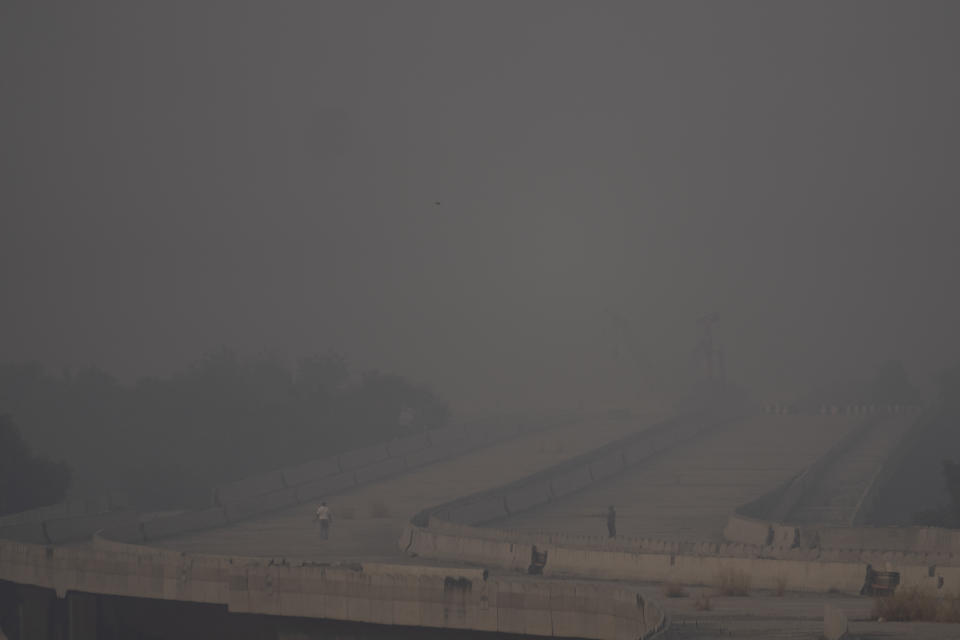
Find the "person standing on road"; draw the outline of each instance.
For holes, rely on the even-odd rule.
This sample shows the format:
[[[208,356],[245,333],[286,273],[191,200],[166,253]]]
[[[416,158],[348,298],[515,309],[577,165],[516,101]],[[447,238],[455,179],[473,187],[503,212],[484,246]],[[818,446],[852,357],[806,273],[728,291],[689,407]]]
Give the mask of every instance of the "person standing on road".
[[[613,539],[616,535],[616,512],[614,506],[610,505],[608,509],[606,516],[606,520],[608,532],[608,537]]]
[[[324,500],[317,509],[315,515],[315,521],[319,522],[321,528],[320,535],[321,539],[326,540],[329,538],[329,529],[332,519],[330,510]]]

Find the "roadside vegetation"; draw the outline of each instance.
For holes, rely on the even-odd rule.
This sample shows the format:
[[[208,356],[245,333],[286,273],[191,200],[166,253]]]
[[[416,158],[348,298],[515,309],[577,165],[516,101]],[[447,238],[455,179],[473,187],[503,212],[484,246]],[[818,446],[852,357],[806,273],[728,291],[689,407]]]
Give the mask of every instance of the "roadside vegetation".
[[[151,377],[127,384],[98,369],[53,373],[33,364],[0,364],[0,414],[9,413],[32,448],[54,459],[62,459],[74,470],[73,494],[86,497],[122,489],[136,508],[178,508],[202,506],[208,502],[210,485],[445,425],[448,420],[448,406],[430,390],[397,375],[376,371],[350,372],[346,359],[334,352],[302,358],[291,365],[273,357],[244,357],[224,348],[167,377]],[[63,490],[21,497],[31,503],[52,503],[62,498]],[[17,482],[18,491],[30,493],[39,485],[32,474]],[[61,488],[65,468],[49,466],[50,482]]]
[[[873,616],[888,621],[926,621],[948,623],[955,623],[960,622],[960,597],[956,594],[938,594],[935,590],[916,587],[898,588],[893,596],[878,598],[874,602]]]

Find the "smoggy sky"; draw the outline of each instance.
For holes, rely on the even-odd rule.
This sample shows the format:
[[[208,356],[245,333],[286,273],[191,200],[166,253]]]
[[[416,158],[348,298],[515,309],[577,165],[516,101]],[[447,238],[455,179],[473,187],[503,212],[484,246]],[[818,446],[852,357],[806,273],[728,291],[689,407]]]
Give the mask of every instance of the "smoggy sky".
[[[902,358],[917,381],[960,358],[958,179],[960,124],[960,4],[948,2],[412,2],[41,2],[5,0],[0,6],[0,361],[37,360],[53,367],[97,365],[124,377],[170,373],[220,345],[290,358],[333,347],[359,368],[378,366],[429,383],[458,405],[562,406],[625,402],[649,380],[689,368],[700,314],[717,310],[731,376],[765,394],[866,374],[883,359]],[[639,355],[639,364],[623,356],[625,339]],[[619,330],[608,309],[627,320]]]

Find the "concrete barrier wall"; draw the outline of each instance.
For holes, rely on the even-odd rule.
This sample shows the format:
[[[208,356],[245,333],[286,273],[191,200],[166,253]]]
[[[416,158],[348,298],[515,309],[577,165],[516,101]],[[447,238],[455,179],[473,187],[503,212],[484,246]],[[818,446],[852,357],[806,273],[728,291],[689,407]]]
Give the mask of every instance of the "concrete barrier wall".
[[[73,592],[221,604],[230,612],[316,618],[380,624],[470,630],[555,637],[579,637],[603,640],[632,640],[646,638],[662,628],[666,619],[658,605],[633,590],[604,584],[558,583],[491,578],[475,570],[363,565],[358,569],[312,566],[279,566],[249,558],[186,554],[97,539],[93,548],[53,548],[0,540],[0,579],[54,590],[61,596]]]
[[[401,548],[420,557],[451,561],[456,560],[521,572],[528,567],[534,547],[547,558],[543,571],[546,576],[643,581],[657,581],[718,586],[734,572],[748,576],[751,588],[778,589],[782,583],[789,590],[816,592],[838,591],[858,595],[865,582],[867,565],[871,563],[874,569],[900,571],[902,584],[953,593],[960,588],[960,566],[942,565],[929,561],[934,558],[881,553],[864,559],[858,552],[824,554],[793,549],[779,550],[783,557],[772,557],[742,546],[713,543],[688,544],[660,542],[663,548],[656,550],[656,541],[650,541],[646,550],[638,551],[602,538],[518,533],[432,521],[428,527],[409,526],[399,541]]]

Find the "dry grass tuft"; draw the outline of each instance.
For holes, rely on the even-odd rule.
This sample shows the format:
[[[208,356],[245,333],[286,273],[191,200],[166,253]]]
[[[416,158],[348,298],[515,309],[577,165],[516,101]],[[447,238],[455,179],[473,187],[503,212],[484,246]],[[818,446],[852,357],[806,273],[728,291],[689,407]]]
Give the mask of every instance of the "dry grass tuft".
[[[960,596],[952,594],[937,595],[935,591],[918,587],[898,588],[892,596],[878,598],[874,600],[873,617],[882,618],[888,621],[923,621],[946,622],[960,622]]]
[[[726,596],[746,596],[750,594],[751,579],[750,575],[741,570],[730,567],[720,570],[717,575],[719,594]]]
[[[712,610],[712,604],[709,596],[702,592],[697,595],[693,602],[694,608],[700,611],[708,611]]]
[[[389,516],[389,510],[385,502],[381,499],[377,498],[370,501],[369,506],[370,515],[374,518],[381,518]]]
[[[662,592],[665,597],[670,598],[684,598],[689,596],[689,594],[683,586],[674,582],[667,582],[662,585]]]

